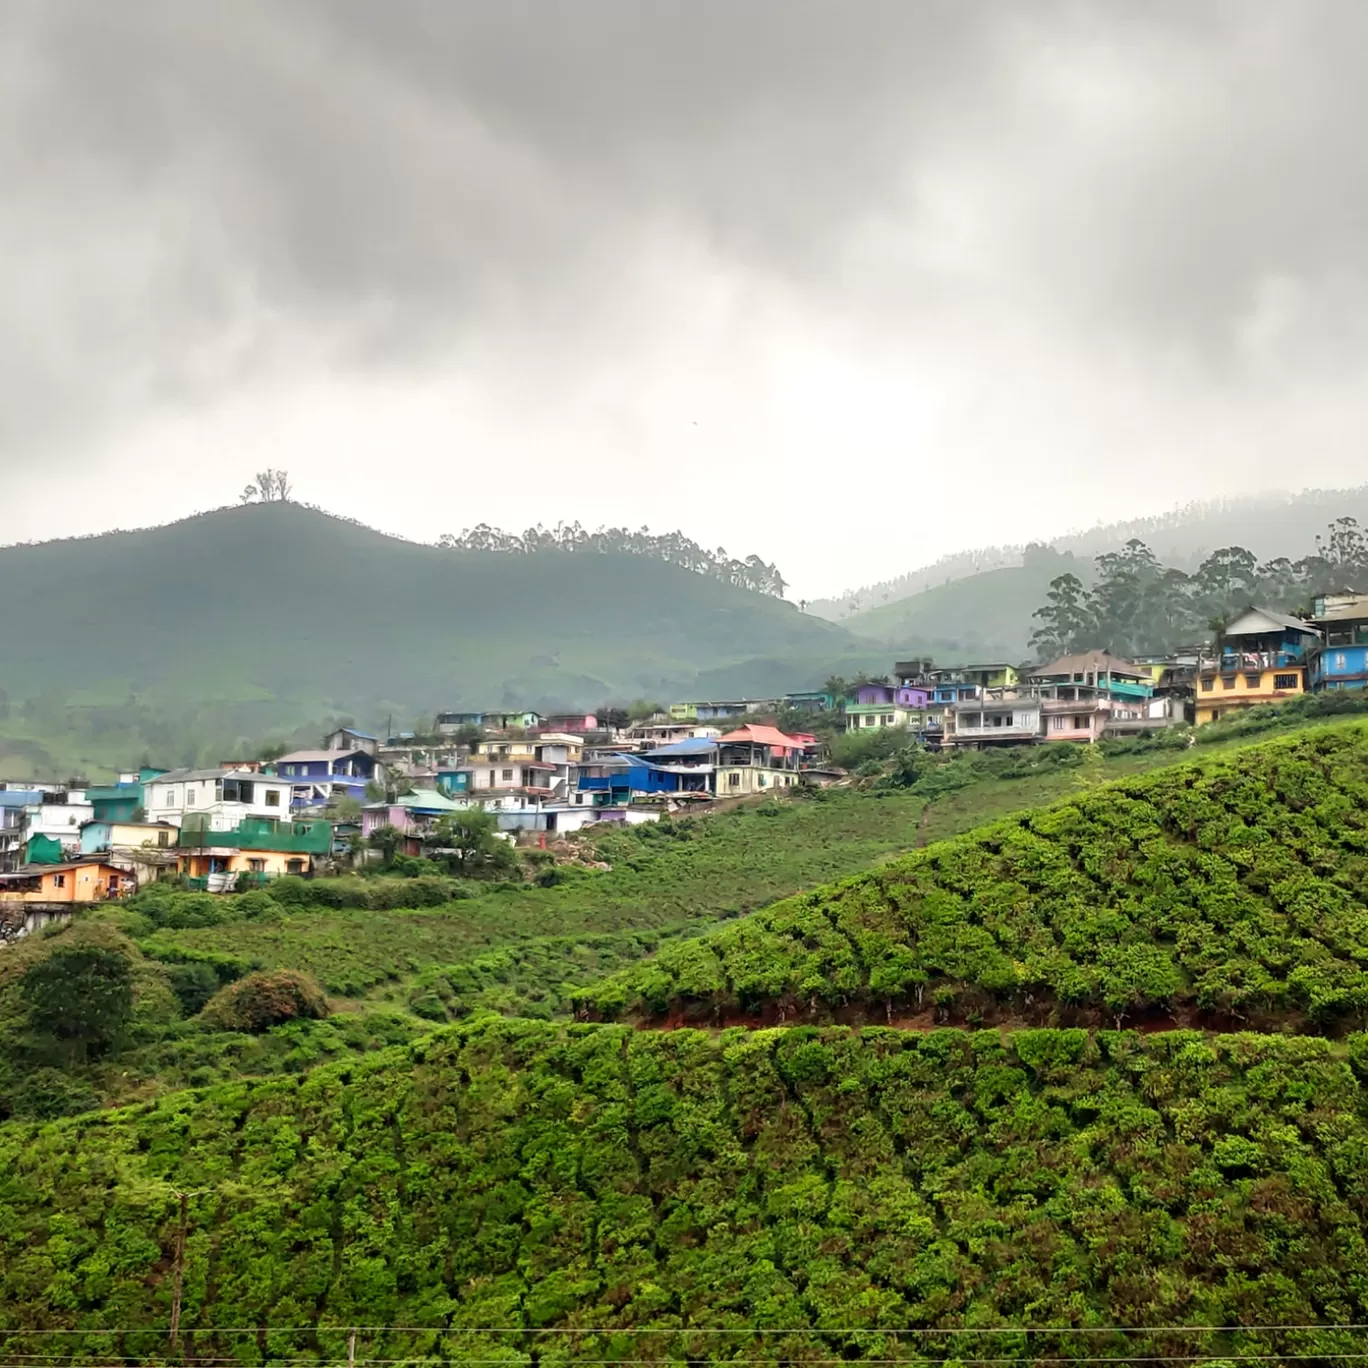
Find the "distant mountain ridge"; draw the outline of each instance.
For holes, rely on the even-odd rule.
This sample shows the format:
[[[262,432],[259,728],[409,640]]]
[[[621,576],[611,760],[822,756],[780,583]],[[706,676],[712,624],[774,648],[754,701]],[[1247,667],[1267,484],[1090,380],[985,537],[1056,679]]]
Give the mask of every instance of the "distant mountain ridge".
[[[979,574],[1023,565],[1028,545],[1042,546],[1087,561],[1136,537],[1148,544],[1162,562],[1188,571],[1214,550],[1240,544],[1262,558],[1303,555],[1331,519],[1348,515],[1368,525],[1368,485],[1338,490],[1311,490],[1296,494],[1274,493],[1189,504],[1159,515],[1104,525],[1044,542],[984,547],[955,553],[900,576],[828,598],[810,601],[806,610],[864,633],[880,634],[876,624],[864,621],[900,600]]]

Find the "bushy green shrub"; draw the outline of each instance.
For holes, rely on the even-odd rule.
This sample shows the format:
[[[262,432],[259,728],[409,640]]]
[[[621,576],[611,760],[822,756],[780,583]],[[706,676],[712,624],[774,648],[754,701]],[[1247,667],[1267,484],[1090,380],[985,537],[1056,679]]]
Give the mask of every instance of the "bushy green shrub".
[[[15,1118],[50,1119],[75,1115],[97,1108],[100,1104],[99,1093],[89,1079],[58,1068],[40,1066],[21,1075],[9,1095],[9,1106]]]
[[[310,975],[294,970],[257,971],[220,990],[208,1003],[201,1014],[201,1021],[215,1029],[256,1033],[298,1018],[321,1019],[329,1015],[327,999],[315,980]]]

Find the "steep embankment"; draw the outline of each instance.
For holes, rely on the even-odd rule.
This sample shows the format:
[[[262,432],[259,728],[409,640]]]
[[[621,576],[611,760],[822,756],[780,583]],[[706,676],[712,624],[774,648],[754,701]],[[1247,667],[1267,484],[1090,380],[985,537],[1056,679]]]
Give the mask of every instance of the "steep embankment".
[[[1165,1025],[1190,1019],[1225,1028],[1256,1023],[1334,1032],[1368,1020],[1368,730],[1359,726],[1306,734],[1240,751],[1227,761],[1179,767],[980,829],[831,887],[785,901],[722,931],[673,948],[582,996],[581,1008],[594,1015],[699,1021],[917,1018],[920,1023],[1009,1020],[1117,1023],[1140,1015]]]
[[[113,1114],[0,1133],[0,1351],[103,1363],[161,1358],[176,1299],[186,1361],[339,1363],[355,1325],[358,1361],[528,1362],[529,1352],[557,1362],[969,1358],[1028,1362],[1080,1354],[1133,1362],[1152,1355],[1348,1353],[1359,1340],[1331,1331],[1117,1332],[1107,1326],[1307,1326],[1368,1320],[1361,1270],[1368,1255],[1364,1040],[1356,1037],[1345,1059],[1325,1040],[1040,1031],[1015,1034],[791,1029],[720,1036],[485,1021],[347,1069],[215,1089]],[[997,1326],[1073,1326],[1084,1333],[1032,1335]]]

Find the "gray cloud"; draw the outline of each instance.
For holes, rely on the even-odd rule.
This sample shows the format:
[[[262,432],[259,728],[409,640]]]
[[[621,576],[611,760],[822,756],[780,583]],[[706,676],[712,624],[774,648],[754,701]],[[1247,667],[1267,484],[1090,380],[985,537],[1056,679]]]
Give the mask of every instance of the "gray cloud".
[[[391,0],[251,0],[211,7],[138,0],[28,0],[0,17],[0,168],[9,190],[0,241],[14,281],[0,310],[0,365],[10,378],[0,420],[0,460],[57,442],[77,452],[165,407],[191,409],[302,367],[339,364],[395,375],[470,345],[520,349],[567,378],[677,325],[651,294],[675,253],[764,291],[863,347],[954,348],[971,371],[976,335],[990,354],[1002,336],[1049,368],[1093,351],[1119,365],[1220,388],[1350,384],[1362,362],[1368,199],[1357,141],[1367,113],[1368,11],[1326,0],[1276,7],[1221,0],[1146,5],[882,0]]]

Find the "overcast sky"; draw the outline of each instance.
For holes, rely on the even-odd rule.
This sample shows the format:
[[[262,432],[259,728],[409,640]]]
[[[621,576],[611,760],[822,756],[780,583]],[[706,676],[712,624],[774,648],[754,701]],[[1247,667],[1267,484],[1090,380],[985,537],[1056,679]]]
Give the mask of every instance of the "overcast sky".
[[[892,575],[967,545],[1028,539],[1223,494],[1365,482],[1368,378],[1368,7],[1339,0],[1071,3],[976,0],[236,0],[228,6],[133,0],[11,0],[0,9],[0,247],[8,270],[0,302],[0,541],[159,522],[232,500],[261,465],[288,467],[300,497],[423,541],[475,523],[641,523],[777,560],[805,596]]]

